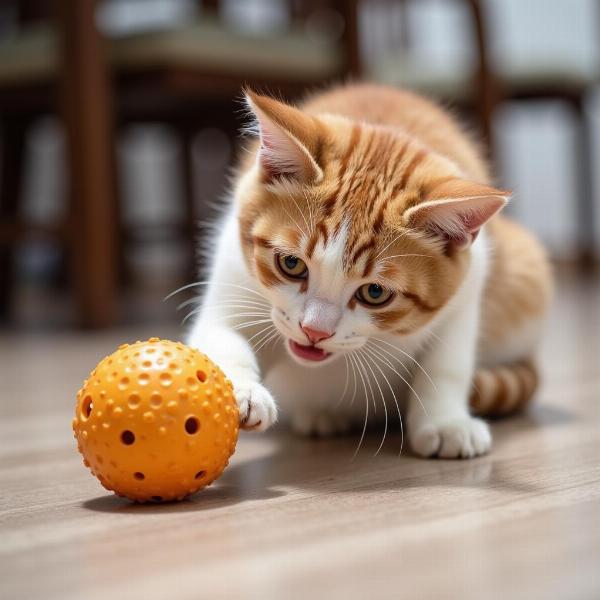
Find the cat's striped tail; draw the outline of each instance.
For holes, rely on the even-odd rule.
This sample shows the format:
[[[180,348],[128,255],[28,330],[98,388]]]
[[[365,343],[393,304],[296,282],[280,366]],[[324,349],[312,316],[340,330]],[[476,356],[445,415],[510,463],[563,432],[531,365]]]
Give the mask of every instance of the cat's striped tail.
[[[473,413],[480,416],[491,417],[504,416],[521,410],[529,403],[537,388],[539,379],[537,369],[534,363],[529,360],[506,366],[501,366],[489,368],[480,368],[476,371],[473,382],[473,389],[470,399],[470,403]]]

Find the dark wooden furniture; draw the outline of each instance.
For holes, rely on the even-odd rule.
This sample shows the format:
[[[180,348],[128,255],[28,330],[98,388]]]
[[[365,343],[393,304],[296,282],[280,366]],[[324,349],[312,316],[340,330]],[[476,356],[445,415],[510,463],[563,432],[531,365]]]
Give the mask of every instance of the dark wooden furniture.
[[[392,85],[409,88],[475,115],[475,119],[483,140],[491,150],[491,128],[492,114],[499,101],[497,82],[491,65],[489,43],[489,34],[484,8],[479,0],[447,0],[448,4],[466,8],[468,22],[466,32],[474,49],[474,63],[467,65],[455,65],[451,68],[434,64],[415,53],[416,39],[422,34],[411,19],[413,7],[418,4],[417,0],[370,0],[371,10],[377,10],[385,15],[385,20],[379,16],[372,25],[371,38],[378,38],[380,47],[373,49],[374,57],[364,66],[367,77]]]
[[[595,204],[592,185],[592,165],[593,153],[590,126],[586,117],[585,105],[586,99],[591,89],[597,82],[599,73],[591,71],[572,69],[573,65],[563,62],[547,61],[542,65],[535,61],[525,60],[522,69],[494,70],[489,58],[490,52],[489,47],[495,22],[494,5],[487,0],[468,0],[480,24],[478,28],[485,42],[489,76],[482,79],[478,88],[487,99],[485,103],[490,105],[485,111],[491,131],[491,120],[494,110],[500,103],[511,100],[525,102],[554,99],[564,102],[572,108],[575,116],[575,138],[574,157],[576,190],[575,195],[579,258],[581,265],[585,268],[593,264],[595,253]],[[593,6],[598,13],[598,2]],[[596,22],[600,18],[600,14],[596,14]]]
[[[185,153],[187,223],[181,228],[192,246],[195,209],[192,193],[189,150],[194,131],[205,124],[216,125],[232,133],[236,127],[231,115],[240,112],[236,102],[244,83],[292,96],[308,88],[337,78],[360,73],[355,0],[290,0],[292,20],[289,33],[260,38],[232,31],[222,24],[218,0],[205,0],[202,20],[179,27],[106,39],[97,29],[95,16],[98,3],[94,0],[22,0],[17,3],[22,22],[31,26],[0,47],[0,119],[2,131],[2,181],[0,189],[0,316],[8,314],[11,290],[12,251],[16,242],[30,235],[50,236],[64,241],[72,261],[72,282],[82,325],[94,327],[108,326],[116,320],[119,245],[121,241],[114,152],[116,127],[133,121],[158,120],[171,124],[179,133]],[[57,112],[66,127],[69,188],[69,219],[53,227],[33,227],[19,218],[25,135],[32,120],[47,112]],[[306,36],[301,22],[317,14],[341,23],[339,38],[319,41]]]
[[[581,265],[590,265],[594,256],[594,202],[592,186],[592,152],[589,127],[585,113],[585,102],[589,91],[598,81],[598,73],[575,69],[568,62],[548,61],[542,65],[526,56],[519,68],[504,68],[492,57],[492,46],[498,20],[494,10],[500,6],[485,0],[446,0],[465,7],[468,12],[476,60],[472,68],[433,73],[429,64],[410,63],[411,37],[417,34],[409,21],[409,6],[417,0],[399,0],[402,8],[400,28],[404,42],[396,63],[391,56],[392,73],[376,72],[372,75],[393,84],[410,86],[459,107],[465,107],[475,111],[483,137],[487,144],[491,158],[494,151],[492,124],[494,114],[499,105],[509,100],[528,101],[559,99],[572,107],[576,118],[576,133],[577,143],[575,149],[577,222]],[[386,2],[390,5],[397,4],[396,0],[374,0],[378,2]]]

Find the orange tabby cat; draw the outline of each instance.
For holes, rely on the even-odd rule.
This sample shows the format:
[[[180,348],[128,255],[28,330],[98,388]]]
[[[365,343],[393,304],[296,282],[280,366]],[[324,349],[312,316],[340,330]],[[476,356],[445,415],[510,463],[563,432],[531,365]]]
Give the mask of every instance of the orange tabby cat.
[[[188,340],[218,361],[234,383],[243,426],[263,430],[277,419],[275,399],[296,430],[327,435],[362,425],[374,417],[386,422],[407,403],[406,415],[413,450],[422,456],[471,457],[486,452],[492,443],[488,426],[477,415],[503,414],[520,408],[532,396],[538,380],[532,360],[551,293],[551,278],[545,254],[533,236],[498,214],[510,194],[491,185],[488,168],[478,149],[444,110],[411,93],[370,85],[348,85],[316,96],[298,109],[248,91],[247,102],[256,119],[260,143],[253,147],[235,182],[232,206],[223,224],[203,306]],[[285,352],[276,342],[282,338]]]

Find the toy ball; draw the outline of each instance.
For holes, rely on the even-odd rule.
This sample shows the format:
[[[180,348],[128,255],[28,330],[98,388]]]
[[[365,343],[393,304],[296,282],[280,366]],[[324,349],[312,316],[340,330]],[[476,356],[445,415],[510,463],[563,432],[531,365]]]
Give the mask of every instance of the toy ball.
[[[73,428],[84,463],[107,489],[136,502],[180,500],[212,483],[222,473],[235,449],[238,435],[238,410],[231,383],[217,365],[201,352],[176,342],[151,338],[147,341],[121,345],[117,351],[103,359],[91,373],[78,394]]]

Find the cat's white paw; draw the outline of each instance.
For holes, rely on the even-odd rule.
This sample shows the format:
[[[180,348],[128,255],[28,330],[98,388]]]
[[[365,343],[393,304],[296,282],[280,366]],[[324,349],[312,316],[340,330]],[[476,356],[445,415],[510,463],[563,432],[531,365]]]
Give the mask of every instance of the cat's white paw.
[[[492,440],[489,425],[480,419],[467,416],[456,418],[430,418],[415,428],[411,433],[411,444],[414,451],[424,457],[457,458],[472,458],[486,453],[490,450]]]
[[[340,415],[334,415],[326,412],[296,411],[291,415],[291,426],[294,431],[302,435],[324,437],[328,437],[348,432],[351,427],[350,421],[346,418]]]
[[[251,381],[234,384],[234,389],[239,411],[240,423],[240,427],[247,430],[263,431],[276,422],[277,418],[277,408],[272,395],[264,386],[256,382]]]

